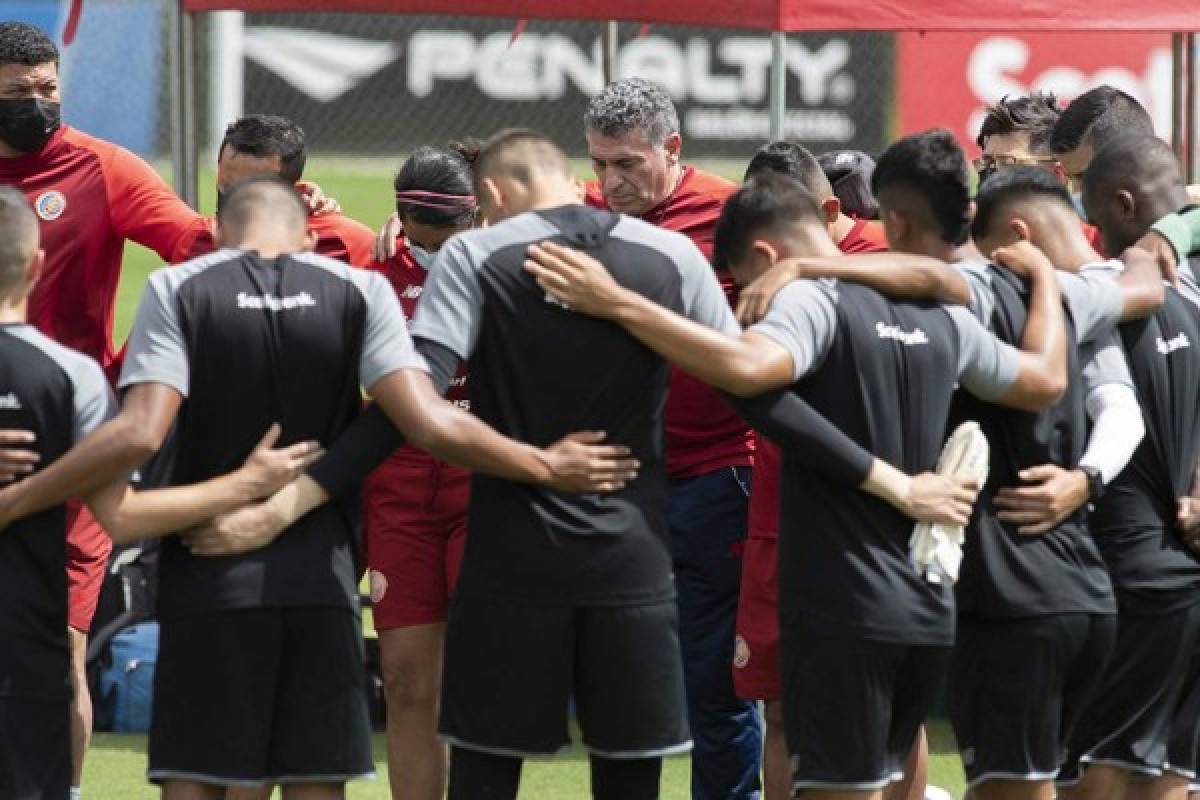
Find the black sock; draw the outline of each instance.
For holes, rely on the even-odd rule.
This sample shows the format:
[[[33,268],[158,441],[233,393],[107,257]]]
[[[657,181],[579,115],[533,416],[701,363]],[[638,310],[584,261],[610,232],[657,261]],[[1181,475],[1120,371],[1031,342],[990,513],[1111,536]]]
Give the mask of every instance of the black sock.
[[[451,751],[447,800],[514,800],[517,796],[523,759],[485,753],[453,746]]]
[[[592,795],[595,800],[655,800],[659,797],[662,762],[662,758],[630,759],[613,759],[590,755]]]

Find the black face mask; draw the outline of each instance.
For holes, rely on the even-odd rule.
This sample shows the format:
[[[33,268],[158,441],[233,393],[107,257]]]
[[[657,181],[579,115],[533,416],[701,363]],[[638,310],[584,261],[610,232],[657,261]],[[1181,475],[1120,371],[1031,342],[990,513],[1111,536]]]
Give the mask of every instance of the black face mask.
[[[33,97],[24,98],[0,98],[0,139],[15,149],[25,153],[34,153],[41,150],[60,126],[60,103]]]

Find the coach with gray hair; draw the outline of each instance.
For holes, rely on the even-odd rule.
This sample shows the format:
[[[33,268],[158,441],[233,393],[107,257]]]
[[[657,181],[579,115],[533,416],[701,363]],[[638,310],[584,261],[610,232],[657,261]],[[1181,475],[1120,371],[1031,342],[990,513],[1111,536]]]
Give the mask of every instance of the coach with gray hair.
[[[670,490],[670,523],[689,716],[694,742],[691,796],[696,800],[749,800],[761,796],[762,727],[754,703],[737,699],[731,677],[735,654],[735,631],[754,434],[713,390],[681,370],[673,369],[666,411],[666,448]],[[676,109],[664,87],[636,76],[611,83],[590,101],[584,120],[585,134],[597,181],[587,186],[587,202],[594,207],[622,212],[688,236],[711,261],[715,225],[725,201],[737,188],[733,183],[681,163],[683,141]],[[735,290],[728,272],[716,271],[731,304]]]

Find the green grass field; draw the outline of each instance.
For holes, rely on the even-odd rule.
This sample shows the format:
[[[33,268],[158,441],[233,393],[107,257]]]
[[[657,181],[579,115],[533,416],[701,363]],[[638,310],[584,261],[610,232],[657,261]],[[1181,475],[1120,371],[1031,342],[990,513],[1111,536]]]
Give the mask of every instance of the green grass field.
[[[86,764],[83,786],[87,800],[141,800],[157,797],[155,790],[145,782],[145,737],[119,734],[97,734]],[[581,750],[575,750],[559,759],[528,762],[523,773],[520,800],[583,800],[589,798],[586,755]],[[964,786],[961,768],[948,728],[944,723],[934,723],[930,728],[932,754],[930,769],[930,783],[948,790],[957,798],[961,798]],[[389,797],[382,739],[378,734],[374,742],[378,779],[351,784],[348,793],[349,800],[385,800]],[[682,756],[667,759],[664,769],[661,797],[665,800],[686,800],[689,796],[689,758]]]
[[[158,796],[145,781],[145,736],[99,733],[95,738],[86,766],[84,784],[87,800],[139,800]],[[381,161],[376,165],[323,163],[314,158],[306,177],[320,184],[327,195],[337,198],[346,214],[377,229],[392,211],[391,176],[396,165]],[[586,755],[579,749],[558,759],[530,762],[523,773],[521,800],[575,800],[589,797]],[[118,344],[126,338],[148,274],[162,264],[154,253],[135,245],[128,245],[120,286],[114,335]],[[930,783],[948,790],[957,798],[962,796],[964,786],[962,770],[948,726],[941,722],[930,725],[931,747]],[[668,759],[664,771],[662,795],[664,800],[685,800],[689,795],[689,758],[683,756]],[[348,794],[352,800],[385,800],[389,797],[382,739],[376,735],[375,752],[379,779],[352,784]],[[214,207],[213,176],[211,171],[202,174],[201,209],[209,214]],[[718,163],[701,165],[736,180],[740,175],[742,164]],[[578,166],[581,177],[591,177],[585,163]]]

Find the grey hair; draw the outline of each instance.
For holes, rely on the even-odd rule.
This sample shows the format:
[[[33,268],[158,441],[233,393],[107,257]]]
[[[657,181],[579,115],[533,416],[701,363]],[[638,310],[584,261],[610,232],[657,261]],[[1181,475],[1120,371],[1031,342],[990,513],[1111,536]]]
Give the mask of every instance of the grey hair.
[[[38,222],[24,195],[12,186],[0,185],[0,291],[8,291],[20,285],[25,277],[25,270],[39,245]]]
[[[585,130],[594,131],[606,137],[619,137],[631,131],[636,131],[642,134],[651,146],[660,147],[669,136],[679,132],[680,125],[676,109],[667,91],[660,85],[644,78],[632,77],[612,82],[590,100],[584,118]]]

